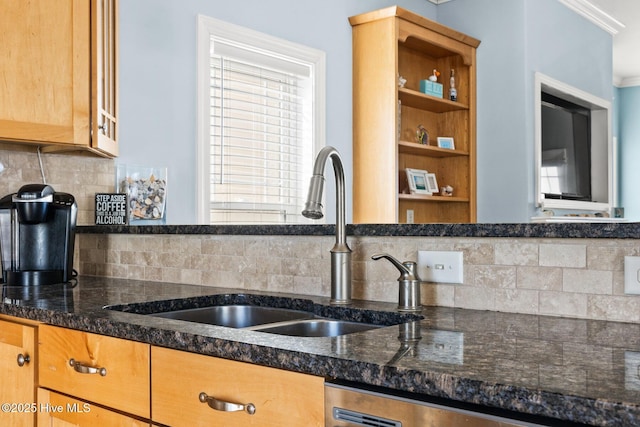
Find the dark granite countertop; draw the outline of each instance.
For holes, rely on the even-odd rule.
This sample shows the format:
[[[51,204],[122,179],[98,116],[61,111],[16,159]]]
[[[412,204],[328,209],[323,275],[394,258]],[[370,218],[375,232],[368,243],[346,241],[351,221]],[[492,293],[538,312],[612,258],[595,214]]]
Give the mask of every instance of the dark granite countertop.
[[[640,324],[630,324],[434,307],[424,307],[422,314],[424,319],[410,324],[415,340],[402,342],[404,326],[396,325],[332,338],[290,337],[245,330],[205,325],[103,309],[104,305],[125,305],[119,308],[135,310],[149,308],[148,302],[165,309],[175,307],[183,297],[195,304],[202,304],[213,298],[231,298],[223,295],[241,295],[244,291],[197,286],[81,276],[75,286],[51,286],[29,289],[30,294],[17,293],[15,288],[4,287],[0,313],[45,322],[55,325],[189,351],[390,389],[401,393],[410,392],[486,410],[496,409],[563,420],[557,425],[571,425],[568,421],[600,426],[640,426]],[[278,294],[275,300],[267,294],[251,291],[256,301],[291,301],[296,307],[309,304],[327,314],[337,313],[376,321],[377,311],[394,312],[394,304],[356,301],[350,309],[326,309],[328,298]]]
[[[347,234],[353,236],[415,236],[438,237],[506,237],[541,238],[640,238],[640,223],[500,223],[496,224],[479,223],[471,224],[347,224]],[[77,232],[84,234],[205,234],[218,235],[308,235],[315,236],[335,234],[335,225],[164,225],[118,226],[87,225],[77,227]]]

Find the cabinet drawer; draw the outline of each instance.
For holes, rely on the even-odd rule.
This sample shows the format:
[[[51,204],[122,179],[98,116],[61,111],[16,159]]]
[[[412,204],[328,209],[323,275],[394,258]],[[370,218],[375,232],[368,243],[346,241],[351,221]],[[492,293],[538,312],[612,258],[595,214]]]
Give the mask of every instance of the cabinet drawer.
[[[35,418],[34,412],[28,410],[28,405],[35,402],[36,350],[36,327],[0,319],[0,404],[10,404],[9,408],[4,408],[0,413],[0,425],[16,427],[26,426],[33,426]]]
[[[40,388],[38,390],[38,414],[37,418],[39,427],[52,426],[68,426],[89,427],[100,426],[123,427],[149,427],[149,423],[129,417],[125,415],[118,413],[47,390]]]
[[[323,378],[250,364],[156,347],[152,347],[152,405],[153,421],[168,425],[211,426],[300,426],[307,427],[324,425]],[[200,402],[201,393],[219,400],[219,405],[223,407],[223,402],[255,406],[255,413],[251,415],[243,410],[228,412],[212,409],[207,402]]]
[[[146,418],[150,418],[150,380],[149,345],[121,339],[45,325],[39,328],[39,382],[40,386]]]

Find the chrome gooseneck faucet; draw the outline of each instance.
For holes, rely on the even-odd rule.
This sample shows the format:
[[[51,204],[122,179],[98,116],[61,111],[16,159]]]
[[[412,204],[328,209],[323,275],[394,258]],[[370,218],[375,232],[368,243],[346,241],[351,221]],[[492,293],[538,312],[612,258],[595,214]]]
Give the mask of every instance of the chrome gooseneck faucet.
[[[334,246],[331,250],[331,297],[330,304],[335,305],[346,305],[351,303],[351,249],[347,246],[346,235],[345,183],[343,165],[338,151],[334,147],[326,146],[318,153],[315,162],[307,199],[302,215],[312,219],[319,219],[323,217],[322,204],[322,195],[324,184],[324,169],[327,159],[331,158],[334,171],[336,186],[336,241]]]

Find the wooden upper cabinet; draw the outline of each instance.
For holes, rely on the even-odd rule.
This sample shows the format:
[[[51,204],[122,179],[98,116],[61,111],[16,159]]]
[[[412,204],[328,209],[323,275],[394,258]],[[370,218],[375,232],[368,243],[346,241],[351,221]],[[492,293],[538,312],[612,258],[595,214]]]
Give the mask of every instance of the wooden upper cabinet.
[[[353,44],[353,223],[407,223],[412,215],[415,223],[441,222],[445,223],[476,222],[476,49],[480,41],[399,7],[395,6],[351,17]],[[416,169],[434,173],[439,187],[452,186],[454,195],[426,194],[411,194],[407,179],[406,169]],[[434,69],[441,72],[437,82],[443,85],[443,98],[421,92],[420,81],[428,79]],[[416,131],[421,124],[429,133],[429,145],[417,143]],[[448,96],[451,69],[455,72],[457,99],[453,102]],[[454,139],[455,149],[437,147],[437,137],[449,137]],[[405,80],[404,87],[399,84],[400,76]]]
[[[36,0],[28,1],[0,0],[0,101],[0,140],[37,144],[45,147],[45,151],[86,149],[108,157],[117,155],[117,74],[116,70],[117,38],[116,12],[118,0]]]

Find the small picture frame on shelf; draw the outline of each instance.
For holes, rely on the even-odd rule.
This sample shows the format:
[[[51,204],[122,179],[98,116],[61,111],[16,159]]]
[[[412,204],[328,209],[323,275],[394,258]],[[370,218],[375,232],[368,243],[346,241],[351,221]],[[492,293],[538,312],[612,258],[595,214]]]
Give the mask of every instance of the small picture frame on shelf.
[[[432,194],[436,194],[440,191],[439,190],[435,173],[427,173],[426,175],[426,179],[427,187],[431,195]]]
[[[407,168],[406,171],[408,181],[411,194],[416,194],[431,195],[433,192],[429,186],[427,178],[428,172],[424,170],[413,169]]]
[[[455,149],[454,138],[452,137],[437,137],[437,146],[441,148],[454,150]]]

